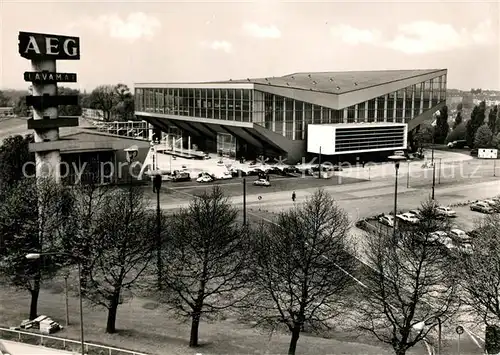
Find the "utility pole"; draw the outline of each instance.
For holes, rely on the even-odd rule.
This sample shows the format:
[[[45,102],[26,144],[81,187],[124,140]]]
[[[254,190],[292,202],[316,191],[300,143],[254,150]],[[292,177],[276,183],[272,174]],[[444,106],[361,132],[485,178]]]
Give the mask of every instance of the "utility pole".
[[[319,173],[318,178],[321,179],[321,145],[319,148]]]
[[[246,226],[247,224],[246,207],[246,178],[243,178],[243,225]]]
[[[66,326],[70,325],[69,324],[69,297],[68,292],[69,294],[68,285],[68,274],[65,274],[64,276],[65,288],[65,302],[66,320]]]
[[[162,271],[163,267],[162,262],[162,255],[161,251],[163,246],[162,244],[161,231],[161,220],[160,197],[160,193],[162,181],[162,177],[158,170],[155,176],[154,175],[153,188],[156,193],[157,201],[157,211],[156,220],[157,224],[156,233],[156,238],[157,260],[157,275],[158,289],[161,290],[162,288]]]
[[[435,169],[436,171],[435,166],[435,164],[433,164],[433,169],[432,186],[432,195],[431,197],[433,201],[435,197]]]

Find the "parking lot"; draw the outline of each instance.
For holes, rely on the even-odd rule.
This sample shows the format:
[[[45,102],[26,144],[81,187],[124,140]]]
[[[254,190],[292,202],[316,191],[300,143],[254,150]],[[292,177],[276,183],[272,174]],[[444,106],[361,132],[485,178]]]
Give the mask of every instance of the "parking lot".
[[[456,217],[450,218],[451,228],[457,228],[467,232],[474,230],[477,222],[489,215],[474,211],[470,211],[470,205],[461,206],[451,207],[456,213]],[[370,220],[366,222],[378,230],[384,230],[391,228],[381,223],[377,220]],[[392,213],[392,211],[381,211],[386,214]],[[401,211],[401,213],[409,211],[406,209]],[[416,206],[412,209],[418,209],[420,206]]]

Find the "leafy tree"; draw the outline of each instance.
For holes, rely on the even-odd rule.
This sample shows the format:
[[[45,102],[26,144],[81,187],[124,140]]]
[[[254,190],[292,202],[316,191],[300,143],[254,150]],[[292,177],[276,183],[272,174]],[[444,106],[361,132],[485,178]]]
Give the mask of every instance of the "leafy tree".
[[[492,132],[487,124],[483,124],[477,131],[474,140],[474,147],[477,148],[489,148],[491,145],[493,137],[493,133]]]
[[[459,140],[465,140],[467,132],[466,131],[466,125],[462,122],[453,129],[448,135],[446,139],[446,143],[447,143]]]
[[[182,209],[170,219],[170,230],[168,246],[162,255],[165,257],[162,296],[164,302],[169,305],[182,317],[191,319],[191,328],[189,345],[193,347],[198,346],[199,323],[202,316],[207,316],[232,306],[241,301],[241,291],[247,284],[242,277],[247,266],[248,252],[248,241],[247,234],[237,222],[237,211],[223,194],[221,189],[215,185],[211,192],[195,197],[186,209]]]
[[[29,109],[27,105],[26,104],[26,97],[20,97],[15,101],[14,112],[17,116],[24,117],[28,117],[29,115]]]
[[[10,99],[5,95],[3,91],[0,91],[0,107],[6,107],[10,106]]]
[[[485,117],[485,103],[486,102],[482,101],[479,106],[475,106],[471,114],[471,120],[467,121],[466,128],[466,138],[468,146],[471,147],[473,146],[477,130],[483,125]]]
[[[458,102],[457,109],[458,111],[462,111],[463,107],[463,105],[461,101],[459,104]]]
[[[454,262],[450,261],[442,247],[431,239],[431,233],[440,227],[436,218],[431,223],[425,216],[417,226],[407,227],[400,225],[396,237],[391,233],[380,232],[369,236],[366,251],[368,263],[375,271],[366,274],[364,280],[365,287],[360,287],[361,300],[356,310],[361,329],[392,347],[396,355],[403,355],[414,346],[428,337],[438,324],[439,320],[444,321],[454,315],[459,309],[458,279],[451,266]],[[424,216],[435,214],[433,205],[429,203],[420,210]]]
[[[436,125],[434,132],[434,139],[435,143],[440,144],[444,143],[445,140],[449,132],[448,115],[448,108],[449,107],[445,106],[438,112],[437,118]]]
[[[26,260],[26,254],[36,252],[59,250],[63,239],[68,238],[67,233],[71,231],[71,221],[68,217],[72,207],[72,199],[67,189],[49,179],[21,179],[12,185],[7,192],[3,201],[0,205],[0,239],[3,243],[4,251],[0,257],[0,273],[13,285],[19,288],[28,290],[31,295],[31,301],[29,315],[30,319],[36,318],[39,293],[42,282],[52,278],[62,265],[61,256],[43,256],[41,260]]]
[[[116,84],[115,89],[117,98],[117,102],[114,108],[115,113],[123,120],[130,120],[134,119],[134,100],[133,96],[128,87],[124,84]]]
[[[498,113],[498,105],[495,105],[490,111],[488,117],[488,125],[490,129],[493,133],[497,133],[496,128],[496,124]]]
[[[34,154],[29,152],[29,144],[33,139],[31,135],[23,137],[19,135],[11,136],[3,140],[3,143],[0,147],[0,200],[1,202],[3,193],[7,191],[9,187],[13,186],[15,183],[23,178],[25,174],[32,177],[34,173]]]
[[[434,134],[434,127],[430,125],[423,125],[419,126],[418,131],[415,133],[414,138],[415,145],[420,152],[423,148],[431,143],[432,143]]]
[[[108,311],[106,333],[116,333],[116,320],[118,308],[124,296],[124,291],[131,288],[147,267],[152,255],[152,244],[150,236],[153,229],[151,224],[147,217],[145,201],[142,190],[137,187],[130,187],[128,191],[116,188],[111,190],[101,198],[102,206],[107,206],[96,211],[93,216],[84,212],[83,216],[90,223],[93,240],[83,239],[83,243],[87,245],[86,250],[80,253],[83,266],[84,290],[82,295],[95,305],[105,307]]]
[[[458,111],[453,124],[452,130],[453,130],[462,123],[463,120],[461,111]]]
[[[492,147],[500,150],[500,132],[496,134],[498,135],[493,136],[491,144]]]
[[[347,274],[353,272],[355,265],[349,238],[349,222],[347,214],[339,207],[331,196],[322,190],[318,190],[301,206],[279,214],[274,224],[265,225],[259,230],[253,243],[255,250],[252,265],[252,277],[256,298],[251,300],[255,318],[261,323],[275,327],[280,324],[285,325],[291,334],[288,354],[295,354],[300,334],[307,326],[311,329],[328,328],[328,322],[339,314],[349,301],[347,293],[353,281]]]
[[[58,111],[58,115],[63,116],[80,116],[82,111],[81,109],[82,107],[80,101],[79,105],[69,105],[59,106]],[[72,89],[67,87],[57,87],[58,95],[72,95],[81,97],[80,96],[80,91],[76,89]]]
[[[88,103],[90,108],[99,109],[104,112],[104,119],[110,122],[112,114],[118,115],[123,120],[133,119],[134,115],[134,101],[133,96],[128,87],[124,84],[118,84],[116,85],[105,85],[99,86],[92,91],[88,98]]]
[[[111,121],[111,113],[116,104],[115,88],[111,85],[102,85],[95,88],[91,93],[89,97],[90,108],[103,110],[104,116],[104,121]]]

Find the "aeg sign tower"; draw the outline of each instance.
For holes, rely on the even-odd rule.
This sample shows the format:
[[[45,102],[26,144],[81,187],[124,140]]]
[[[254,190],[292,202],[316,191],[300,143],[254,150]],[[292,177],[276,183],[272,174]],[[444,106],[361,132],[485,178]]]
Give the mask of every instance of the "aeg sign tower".
[[[24,58],[31,60],[32,72],[24,72],[24,80],[32,83],[32,95],[26,97],[27,105],[33,107],[33,117],[28,122],[28,129],[34,129],[35,144],[30,145],[30,149],[36,153],[36,177],[51,177],[60,182],[60,146],[65,143],[59,140],[59,127],[78,126],[78,117],[58,117],[58,105],[78,105],[78,96],[58,96],[57,87],[57,82],[76,82],[78,76],[73,73],[56,73],[56,60],[80,60],[80,47],[79,38],[59,35],[19,32],[19,54]],[[37,144],[44,142],[55,142],[50,145],[50,150],[45,149],[37,149]]]

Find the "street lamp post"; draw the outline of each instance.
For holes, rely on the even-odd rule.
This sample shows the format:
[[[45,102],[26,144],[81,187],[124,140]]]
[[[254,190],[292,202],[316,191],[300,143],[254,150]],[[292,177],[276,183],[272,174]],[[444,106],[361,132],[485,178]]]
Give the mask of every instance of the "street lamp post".
[[[161,220],[160,197],[160,193],[162,181],[162,176],[160,171],[156,171],[153,180],[153,192],[156,192],[157,202],[156,220],[157,224],[156,233],[157,262],[157,275],[158,289],[161,290],[162,288],[162,272],[163,268],[161,251],[162,249],[161,226]]]
[[[432,163],[433,172],[432,179],[432,193],[431,197],[433,201],[435,198],[435,180],[436,174],[435,163]]]
[[[398,181],[398,173],[401,159],[402,160],[403,160],[407,159],[403,156],[399,155],[393,155],[388,157],[391,160],[395,162],[395,181],[394,202],[394,211],[393,215],[394,219],[393,228],[393,235],[395,238],[396,232],[396,224],[397,218],[396,220],[397,208],[397,201]]]
[[[81,260],[75,257],[74,255],[62,252],[46,252],[42,253],[30,253],[26,255],[26,259],[33,260],[39,259],[43,256],[48,255],[61,255],[70,257],[77,261],[78,269],[78,281],[79,279],[78,286],[79,299],[80,317],[80,332],[81,350],[81,354],[84,355],[85,353],[84,330],[83,306],[82,294],[81,277]]]

